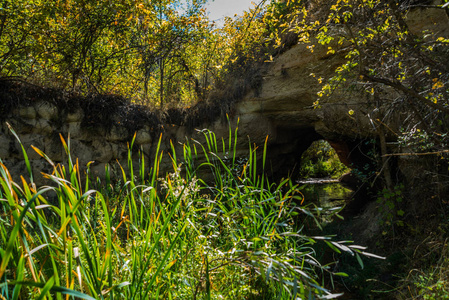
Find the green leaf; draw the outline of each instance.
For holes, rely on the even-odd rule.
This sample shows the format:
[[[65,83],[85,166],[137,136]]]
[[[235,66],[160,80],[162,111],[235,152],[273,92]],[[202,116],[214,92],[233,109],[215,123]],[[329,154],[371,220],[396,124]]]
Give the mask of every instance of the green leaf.
[[[357,253],[356,252],[356,257],[358,262],[361,267],[361,269],[364,269],[364,265],[362,260],[359,254]]]
[[[50,291],[53,286],[55,281],[55,277],[53,275],[45,284],[39,296],[38,300],[40,300],[44,299],[49,291]]]
[[[49,291],[64,294],[78,298],[88,300],[97,300],[91,296],[85,294],[78,291],[77,291],[60,286],[58,286],[52,285]],[[44,288],[45,285],[50,285],[49,283],[53,278],[53,282],[54,280],[53,276],[47,283],[43,283],[27,281],[13,282],[9,283],[12,285],[18,285],[18,284],[26,286],[36,287],[40,288]]]
[[[325,241],[325,242],[331,249],[340,254],[341,254],[341,251],[331,243],[327,241]]]
[[[10,258],[14,250],[15,240],[21,228],[21,223],[30,207],[34,204],[35,200],[42,194],[50,190],[54,189],[50,187],[45,187],[47,188],[42,189],[37,193],[33,197],[27,204],[22,211],[20,215],[16,220],[16,222],[11,233],[10,233],[8,242],[6,246],[6,251],[2,257],[2,261],[0,265],[0,279],[6,270]]]
[[[31,183],[34,183],[32,171],[29,159],[26,151],[20,139],[9,123],[6,123],[11,133],[12,133],[19,143],[21,147],[28,173],[29,173]]]
[[[339,273],[335,273],[332,275],[344,277],[348,277],[350,276],[346,273],[342,272],[337,272]]]
[[[17,280],[21,281],[24,277],[24,269],[25,271],[24,264],[24,259],[23,255],[22,255],[19,260],[19,262],[17,268]],[[15,300],[17,300],[20,294],[20,292],[22,285],[19,284],[14,287],[12,299]]]

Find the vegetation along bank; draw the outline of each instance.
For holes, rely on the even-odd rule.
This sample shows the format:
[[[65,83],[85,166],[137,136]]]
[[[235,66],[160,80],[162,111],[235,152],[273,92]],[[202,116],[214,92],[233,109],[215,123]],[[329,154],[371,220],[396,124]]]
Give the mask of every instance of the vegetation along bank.
[[[304,298],[381,299],[448,299],[448,153],[447,142],[449,26],[447,1],[320,0],[262,1],[241,16],[227,18],[220,29],[208,20],[203,1],[25,1],[17,0],[0,2],[0,160],[1,235],[0,292],[5,299],[101,299],[105,298],[242,299]],[[321,208],[302,194],[297,177],[343,170],[342,164],[351,171],[348,179],[356,195],[342,207]],[[332,159],[341,163],[326,163],[326,147],[333,147]]]

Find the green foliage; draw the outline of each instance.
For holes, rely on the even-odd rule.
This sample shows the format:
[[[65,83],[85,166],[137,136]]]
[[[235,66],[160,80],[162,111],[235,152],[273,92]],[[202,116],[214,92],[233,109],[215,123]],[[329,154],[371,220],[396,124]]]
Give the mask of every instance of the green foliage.
[[[430,300],[437,299],[449,299],[449,276],[448,269],[449,263],[447,247],[447,240],[441,238],[441,235],[437,236],[428,236],[428,243],[432,245],[430,253],[428,255],[419,257],[419,254],[414,254],[414,258],[418,261],[419,267],[412,270],[404,281],[403,285],[408,285],[402,288],[409,291],[410,296],[416,299],[426,299]]]
[[[0,4],[0,78],[15,78],[20,77],[37,83],[84,93],[115,93],[127,97],[133,97],[136,102],[151,104],[173,101],[179,102],[197,100],[206,96],[203,91],[210,83],[206,78],[210,60],[214,57],[210,50],[212,37],[211,27],[203,9],[204,1],[200,0],[183,1],[161,0],[155,2],[122,0],[118,1],[79,0],[61,1],[16,1],[4,0]]]
[[[303,154],[301,158],[300,175],[303,178],[322,178],[326,177],[337,178],[351,169],[342,164],[335,150],[331,147],[329,143],[323,140],[321,140],[313,143]]]
[[[322,210],[301,204],[304,200],[296,186],[287,180],[277,184],[269,183],[264,176],[256,173],[256,149],[251,147],[247,162],[235,158],[236,136],[231,132],[227,141],[218,142],[212,132],[206,131],[206,144],[185,145],[180,166],[175,153],[171,153],[174,172],[158,179],[158,168],[163,155],[159,151],[160,141],[150,173],[140,152],[141,165],[133,167],[132,156],[133,141],[130,142],[128,168],[120,167],[121,180],[113,183],[108,166],[103,181],[82,174],[77,162],[70,154],[70,141],[61,140],[68,158],[65,165],[56,165],[38,148],[33,149],[53,166],[52,173],[44,175],[53,182],[52,186],[36,187],[30,170],[30,181],[13,182],[6,166],[0,165],[1,220],[0,227],[0,263],[1,294],[8,299],[36,299],[51,298],[62,299],[64,295],[85,299],[149,299],[233,298],[277,297],[284,299],[314,295],[318,297],[335,297],[324,287],[320,279],[323,273],[333,276],[346,276],[332,271],[332,264],[321,265],[312,246],[321,242],[337,253],[348,253],[360,259],[359,255],[378,256],[364,252],[365,248],[346,241],[337,242],[326,236],[307,236],[305,222],[309,218],[320,224],[314,216]],[[216,181],[209,185],[199,177],[203,168],[213,171]],[[195,165],[198,153],[197,147],[204,148],[205,164]],[[223,154],[231,158],[228,165],[221,158]],[[233,174],[236,170],[241,174],[237,177]]]
[[[446,119],[449,111],[448,86],[449,73],[445,65],[449,55],[446,38],[440,36],[438,25],[433,28],[425,27],[422,32],[412,26],[408,19],[416,8],[408,1],[347,0],[323,1],[315,0],[307,13],[303,15],[295,28],[302,42],[310,44],[309,49],[328,47],[327,55],[334,55],[338,49],[344,49],[346,61],[336,67],[334,75],[329,78],[318,80],[323,85],[314,107],[318,107],[328,98],[336,94],[349,93],[355,91],[365,93],[366,97],[372,104],[372,112],[368,113],[377,127],[388,119],[401,118],[403,133],[395,132],[407,146],[414,146],[417,131],[425,132],[427,136],[421,135],[420,143],[425,144],[425,150],[441,150],[447,148],[447,124]],[[446,1],[441,1],[437,6],[441,7]],[[350,116],[355,112],[350,110]],[[399,117],[399,110],[403,116]],[[395,90],[396,94],[390,91]]]
[[[372,185],[375,181],[376,176],[378,175],[377,171],[379,167],[378,164],[380,164],[380,159],[376,143],[378,142],[374,139],[368,139],[363,141],[360,148],[363,152],[366,159],[366,162],[356,168],[351,168],[351,173],[362,183],[369,184],[372,188]]]
[[[216,49],[220,58],[217,62],[217,68],[216,87],[226,93],[222,98],[240,99],[244,93],[251,89],[258,95],[262,81],[262,70],[267,64],[272,62],[276,55],[284,51],[297,42],[297,35],[292,32],[292,25],[304,9],[303,0],[277,1],[269,1],[265,0],[259,2],[257,6],[244,12],[242,16],[229,17],[225,18],[225,23],[219,31],[219,42]],[[220,95],[213,95],[219,98]]]
[[[385,189],[379,192],[377,200],[376,200],[379,205],[378,208],[381,215],[380,224],[381,226],[390,227],[390,229],[386,229],[383,233],[385,235],[389,233],[394,232],[394,230],[389,230],[395,226],[404,226],[403,218],[405,213],[401,204],[404,199],[403,190],[405,186],[402,184],[396,185],[392,191]]]
[[[304,9],[303,1],[298,0],[285,2],[263,1],[238,18],[227,18],[222,28],[217,28],[208,19],[204,5],[206,0],[106,1],[93,0],[47,1],[4,0],[0,4],[0,78],[5,79],[19,78],[43,85],[84,93],[112,93],[131,98],[137,103],[170,107],[187,106],[197,101],[206,100],[213,85],[223,86],[228,77],[249,83],[238,82],[233,95],[226,95],[222,98],[237,98],[249,88],[258,89],[261,82],[260,65],[253,65],[254,60],[258,62],[272,61],[274,56],[296,41],[296,35],[290,32],[293,25],[284,26],[297,18],[289,12],[297,10],[300,14]]]
[[[418,289],[419,289],[419,293],[423,299],[428,300],[445,299],[449,299],[449,293],[448,284],[446,281],[440,280],[435,281],[435,274],[428,275],[419,275],[415,284]]]
[[[432,139],[432,133],[429,134],[427,131],[418,128],[414,128],[409,131],[403,130],[402,134],[397,138],[401,146],[408,150],[418,153],[428,151],[434,148],[436,143],[443,143],[447,137],[447,133],[440,134],[437,140]]]

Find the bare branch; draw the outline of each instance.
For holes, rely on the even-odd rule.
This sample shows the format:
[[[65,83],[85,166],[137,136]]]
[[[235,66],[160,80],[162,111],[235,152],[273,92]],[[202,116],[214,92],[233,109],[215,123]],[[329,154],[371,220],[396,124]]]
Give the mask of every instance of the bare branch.
[[[366,71],[362,73],[363,79],[371,82],[384,84],[404,93],[407,95],[412,97],[418,100],[422,103],[428,106],[441,111],[445,113],[449,114],[449,108],[434,102],[428,99],[421,95],[411,88],[407,87],[400,82],[396,80],[391,80],[377,77],[366,74]]]
[[[400,153],[386,154],[381,157],[399,156],[421,156],[432,155],[436,155],[440,154],[449,153],[449,150],[443,150],[439,151],[432,152],[418,153]]]

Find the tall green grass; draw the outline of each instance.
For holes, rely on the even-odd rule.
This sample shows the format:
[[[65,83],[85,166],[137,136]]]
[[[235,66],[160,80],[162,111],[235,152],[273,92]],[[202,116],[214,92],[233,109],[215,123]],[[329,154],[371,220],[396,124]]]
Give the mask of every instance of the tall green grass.
[[[42,187],[36,187],[26,151],[22,148],[28,171],[28,181],[23,177],[15,183],[4,164],[0,162],[0,257],[0,299],[277,299],[336,298],[324,285],[324,273],[333,276],[346,276],[334,272],[332,263],[323,265],[316,258],[314,243],[326,243],[332,251],[349,253],[356,256],[363,265],[360,254],[373,255],[363,252],[364,248],[345,242],[335,242],[329,237],[310,237],[306,231],[311,221],[320,225],[315,216],[322,210],[306,204],[297,187],[288,179],[276,184],[270,183],[260,170],[265,166],[266,144],[262,151],[250,145],[248,158],[236,157],[237,132],[231,129],[227,139],[218,140],[212,131],[204,130],[205,144],[196,141],[186,142],[178,159],[174,145],[170,154],[174,171],[161,177],[158,173],[163,154],[160,150],[160,139],[152,164],[147,167],[143,154],[139,151],[140,162],[138,166],[133,165],[134,140],[129,143],[128,166],[119,166],[120,179],[113,178],[109,165],[105,170],[106,176],[101,180],[90,175],[88,165],[83,169],[70,152],[70,140],[60,139],[68,156],[65,164],[56,164],[39,149],[34,148],[53,168],[52,173],[43,175],[53,183]],[[205,180],[201,174],[212,174],[213,181]]]

